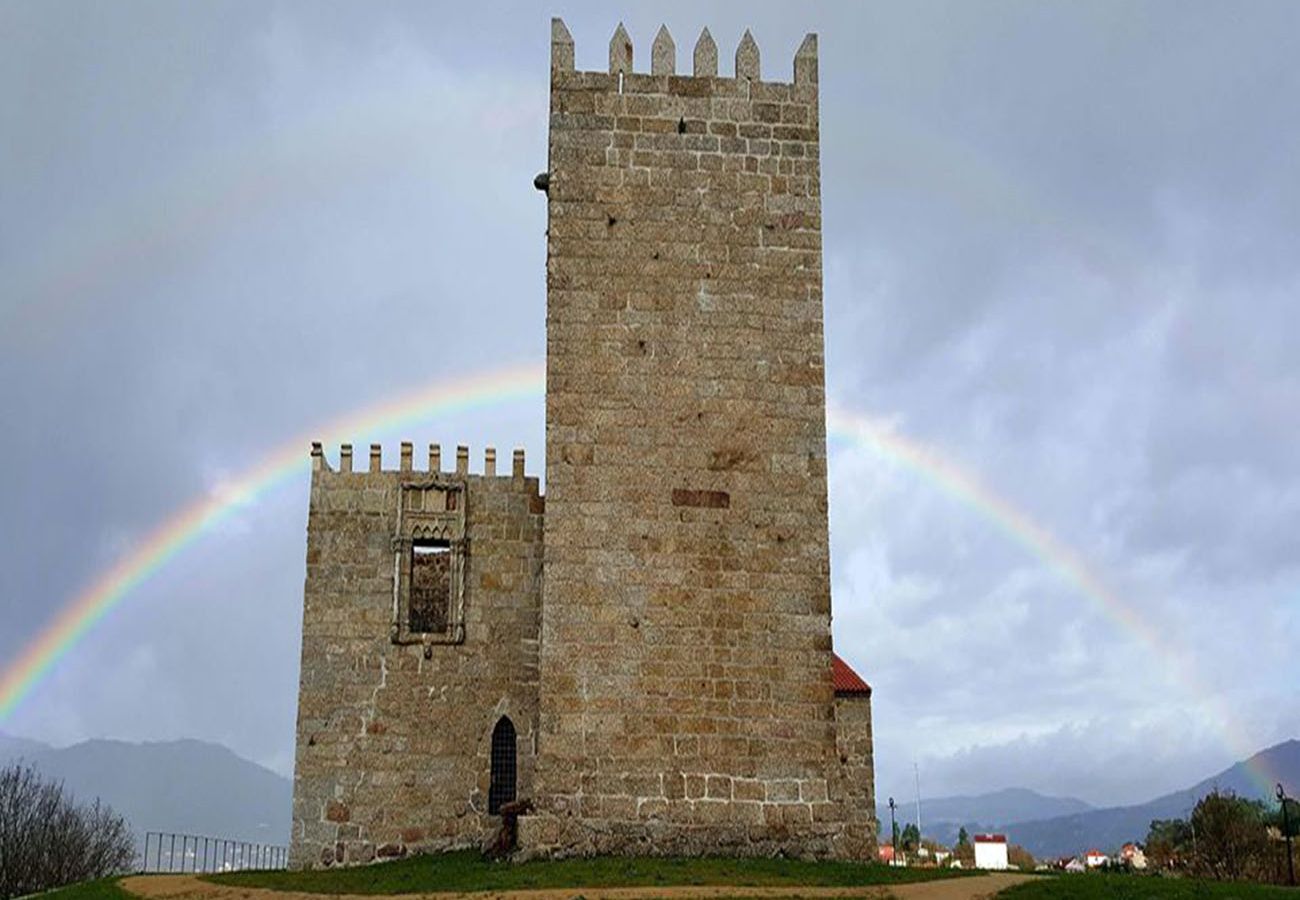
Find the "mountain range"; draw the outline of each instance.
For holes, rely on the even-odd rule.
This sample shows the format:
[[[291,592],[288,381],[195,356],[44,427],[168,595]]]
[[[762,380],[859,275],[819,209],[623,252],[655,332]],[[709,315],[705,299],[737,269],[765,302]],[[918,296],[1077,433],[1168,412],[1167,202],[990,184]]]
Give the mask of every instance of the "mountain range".
[[[926,838],[933,837],[943,843],[952,843],[947,838],[947,826],[951,824],[953,841],[959,828],[978,822],[994,822],[1008,824],[1068,815],[1090,811],[1094,808],[1082,800],[1044,795],[1025,788],[1008,788],[990,793],[924,799],[922,812]],[[896,798],[895,816],[901,828],[915,820],[915,798]],[[887,804],[878,803],[877,812],[884,834],[888,834],[889,812]]]
[[[223,746],[195,740],[137,743],[112,740],[90,740],[63,748],[0,734],[0,765],[20,758],[47,778],[59,780],[78,801],[87,802],[98,798],[126,818],[142,843],[145,830],[183,833],[284,846],[289,838],[292,788],[291,780],[239,756]]]
[[[290,833],[292,781],[219,745],[195,740],[143,743],[96,739],[63,748],[0,734],[0,764],[21,758],[49,778],[59,779],[80,800],[100,799],[126,818],[139,836],[147,830],[195,834],[269,844],[286,844]],[[1245,797],[1271,800],[1271,788],[1251,772],[1266,772],[1282,782],[1292,796],[1300,793],[1300,740],[1290,740],[1269,748],[1187,788],[1135,805],[1097,809],[1078,799],[1048,796],[1017,787],[984,794],[923,799],[924,835],[950,846],[963,826],[970,833],[1000,831],[1041,859],[1076,855],[1094,846],[1111,852],[1127,841],[1143,841],[1152,820],[1187,816],[1197,800],[1217,787]],[[914,819],[914,807],[903,801],[895,812],[900,828]],[[883,836],[888,834],[890,817],[887,805],[877,807]]]
[[[1093,847],[1112,852],[1128,841],[1143,842],[1153,819],[1186,818],[1199,799],[1217,788],[1247,798],[1274,801],[1271,780],[1280,780],[1291,797],[1300,792],[1300,740],[1289,740],[1264,750],[1192,786],[1139,804],[1096,809],[1079,800],[1045,796],[1028,790],[1012,789],[977,796],[925,799],[922,806],[924,835],[945,844],[955,843],[959,830],[1006,833],[1009,841],[1022,845],[1037,858],[1052,858],[1079,854]],[[915,819],[904,803],[896,813],[900,826]],[[883,834],[888,834],[889,810],[878,808]],[[1270,772],[1268,785],[1251,772]]]

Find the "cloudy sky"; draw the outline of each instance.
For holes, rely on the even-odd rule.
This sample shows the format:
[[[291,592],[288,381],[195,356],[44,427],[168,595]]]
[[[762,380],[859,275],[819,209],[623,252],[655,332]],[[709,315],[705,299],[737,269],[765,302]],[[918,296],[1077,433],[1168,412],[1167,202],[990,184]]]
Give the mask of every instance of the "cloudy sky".
[[[828,392],[833,402],[960,471],[997,503],[974,502],[915,459],[881,451],[889,441],[830,444],[835,647],[874,684],[879,794],[911,795],[914,761],[930,795],[1023,786],[1100,803],[1147,800],[1300,731],[1300,352],[1300,66],[1296,66],[1297,4],[1002,2],[817,5],[627,4],[622,12],[644,70],[655,29],[667,22],[684,62],[703,24],[717,37],[725,74],[743,28],[753,28],[767,76],[785,79],[804,31],[820,32]],[[0,5],[0,588],[0,666],[10,666],[62,609],[178,510],[219,492],[275,449],[383,400],[446,380],[543,359],[545,200],[529,184],[546,163],[548,16],[563,14],[576,40],[579,68],[602,68],[619,11],[607,3],[436,8],[434,4],[10,2]],[[44,740],[206,738],[288,774],[292,767],[307,481],[301,472],[258,494],[131,590],[0,723],[0,730]],[[531,471],[542,471],[542,403],[534,398],[351,439],[456,443],[528,448]],[[1035,524],[1059,552],[1007,525],[997,506]]]

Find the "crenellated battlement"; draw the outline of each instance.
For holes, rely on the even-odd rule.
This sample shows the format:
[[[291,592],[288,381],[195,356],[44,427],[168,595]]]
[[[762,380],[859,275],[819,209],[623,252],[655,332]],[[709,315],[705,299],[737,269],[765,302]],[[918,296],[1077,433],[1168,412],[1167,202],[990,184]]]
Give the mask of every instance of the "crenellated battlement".
[[[638,71],[633,39],[620,24],[609,43],[607,72],[577,71],[572,38],[561,20],[553,20],[547,172],[535,184],[548,194],[546,504],[536,814],[520,820],[520,844],[533,853],[639,852],[871,857],[871,801],[847,804],[831,681],[829,548],[826,506],[818,39],[809,33],[794,55],[790,81],[774,80],[751,33],[739,38],[728,73],[719,72],[719,46],[706,28],[691,50],[692,75],[679,74],[678,48],[667,28],[659,28]]]
[[[775,66],[748,30],[721,51],[708,29],[680,48],[665,26],[638,46],[620,23],[597,72],[577,69],[573,37],[559,18],[552,20],[547,167],[532,183],[546,195],[546,497],[518,448],[508,464],[487,446],[471,474],[470,447],[428,447],[380,445],[332,450],[313,443],[294,797],[293,866],[332,866],[481,844],[501,828],[503,804],[527,798],[532,810],[518,820],[518,848],[526,855],[656,854],[871,859],[875,840],[870,704],[837,697],[831,634],[826,469],[818,45],[812,33]]]
[[[609,40],[608,73],[575,70],[575,42],[562,19],[552,18],[551,53],[552,83],[569,75],[582,76],[605,75],[608,85],[623,93],[679,93],[699,97],[700,84],[688,85],[684,81],[698,79],[754,84],[761,83],[760,49],[751,32],[747,28],[736,47],[732,77],[719,76],[718,47],[707,27],[701,31],[692,54],[693,70],[690,76],[678,74],[675,42],[666,26],[661,25],[651,45],[649,82],[634,72],[634,44],[621,21]],[[768,83],[789,84],[809,86],[815,91],[818,79],[817,65],[818,51],[816,34],[808,33],[794,55],[792,81]],[[593,89],[602,83],[600,79],[583,78]],[[656,80],[672,79],[664,85]]]
[[[753,247],[780,247],[785,256],[772,258],[793,272],[821,264],[808,252],[820,248],[820,153],[817,36],[808,33],[793,57],[792,82],[763,80],[759,46],[747,30],[735,48],[733,75],[719,76],[717,45],[706,27],[695,42],[692,75],[677,75],[677,48],[667,28],[661,26],[650,47],[650,74],[635,72],[633,41],[621,23],[610,40],[607,72],[576,70],[573,39],[561,19],[552,20],[550,134],[547,172],[539,184],[550,200],[551,265],[575,266],[579,257],[603,256],[613,250],[651,270],[674,269],[684,259],[696,262],[700,277],[727,277],[725,265],[748,266],[743,250],[731,247],[725,256],[707,261],[700,241],[711,234],[690,232],[692,226],[740,228],[738,242]],[[731,197],[729,208],[705,212],[711,197]],[[673,223],[655,233],[651,223]],[[561,249],[557,239],[578,238]],[[636,284],[618,285],[636,294]]]
[[[397,474],[418,472],[509,479],[522,483],[527,478],[525,449],[514,448],[510,473],[499,474],[497,470],[497,453],[495,447],[489,446],[484,449],[482,473],[471,473],[469,463],[469,446],[459,445],[456,449],[455,468],[449,472],[443,471],[441,445],[433,442],[428,445],[427,468],[417,469],[414,463],[414,445],[410,442],[401,442],[398,469],[383,469],[383,446],[378,443],[370,444],[368,469],[363,474]],[[311,447],[312,470],[338,474],[353,474],[353,444],[347,443],[340,444],[337,469],[331,466],[321,442],[312,442]]]

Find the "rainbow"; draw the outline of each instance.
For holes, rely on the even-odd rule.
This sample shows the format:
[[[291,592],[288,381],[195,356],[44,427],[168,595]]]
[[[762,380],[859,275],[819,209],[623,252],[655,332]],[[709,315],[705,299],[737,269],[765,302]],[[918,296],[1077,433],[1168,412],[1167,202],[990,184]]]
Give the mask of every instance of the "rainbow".
[[[460,379],[440,381],[408,395],[340,418],[313,433],[285,442],[244,473],[173,515],[146,536],[135,549],[85,587],[0,675],[0,725],[13,713],[17,706],[87,633],[127,597],[133,590],[208,531],[276,485],[309,469],[310,459],[306,449],[313,440],[333,441],[348,440],[353,434],[385,432],[432,417],[491,407],[514,400],[539,397],[544,389],[544,371],[540,363],[513,366]]]
[[[4,723],[71,649],[142,583],[220,522],[291,476],[301,476],[309,467],[308,447],[313,439],[336,443],[359,433],[385,433],[439,416],[484,409],[517,400],[541,398],[545,390],[544,366],[534,363],[508,367],[468,377],[440,381],[398,399],[349,414],[308,434],[284,443],[238,477],[173,515],[142,540],[138,547],[92,581],[62,609],[56,618],[0,673],[0,724]],[[1231,750],[1240,760],[1254,752],[1242,739],[1229,711],[1203,686],[1184,655],[1174,652],[1167,641],[1129,604],[1113,593],[1077,554],[1036,521],[952,461],[868,417],[833,407],[828,409],[828,438],[847,442],[920,475],[926,482],[989,522],[1060,576],[1104,613],[1158,653],[1168,663],[1195,703],[1211,712]],[[1246,769],[1266,797],[1278,778],[1257,760],[1249,760]]]
[[[1022,510],[994,492],[964,468],[927,447],[866,416],[831,407],[828,411],[828,437],[845,440],[856,446],[869,448],[878,456],[925,476],[927,482],[980,516],[1065,579],[1079,593],[1093,601],[1100,611],[1153,650],[1163,661],[1192,702],[1212,716],[1228,750],[1244,763],[1247,774],[1263,797],[1272,797],[1275,783],[1286,780],[1254,755],[1258,748],[1245,739],[1245,730],[1189,663],[1189,654],[1177,651],[1167,637],[1160,634],[1138,610],[1115,594],[1078,554]]]
[[[174,257],[192,243],[206,241],[237,225],[243,226],[275,205],[318,196],[321,184],[356,186],[365,179],[391,178],[393,164],[406,165],[405,158],[374,153],[374,147],[422,147],[441,127],[474,127],[481,139],[513,146],[524,128],[530,137],[545,126],[546,92],[531,81],[488,79],[451,66],[438,66],[423,77],[394,84],[386,80],[280,122],[271,130],[255,129],[208,146],[203,153],[177,159],[185,165],[158,172],[128,198],[99,208],[82,208],[17,271],[17,286],[0,297],[0,333],[24,336],[73,320],[80,306],[102,296],[106,285],[120,284],[134,272],[151,270],[149,263]],[[312,166],[291,165],[291,161],[310,158]]]

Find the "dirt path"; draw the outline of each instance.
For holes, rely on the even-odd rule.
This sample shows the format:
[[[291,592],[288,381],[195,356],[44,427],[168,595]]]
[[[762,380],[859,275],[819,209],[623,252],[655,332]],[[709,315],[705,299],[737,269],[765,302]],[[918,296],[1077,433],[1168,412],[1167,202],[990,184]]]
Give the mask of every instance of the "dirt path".
[[[830,898],[868,898],[882,900],[986,900],[1003,889],[1034,877],[1020,874],[996,873],[975,877],[966,877],[911,884],[838,888],[788,886],[784,887],[708,886],[543,889],[496,892],[454,893],[428,893],[396,895],[411,900],[573,900],[717,900],[721,898],[799,898],[803,900],[826,900]],[[375,895],[325,895],[213,884],[189,875],[130,876],[120,883],[128,892],[148,900],[317,900],[327,896],[336,900],[375,900]]]

